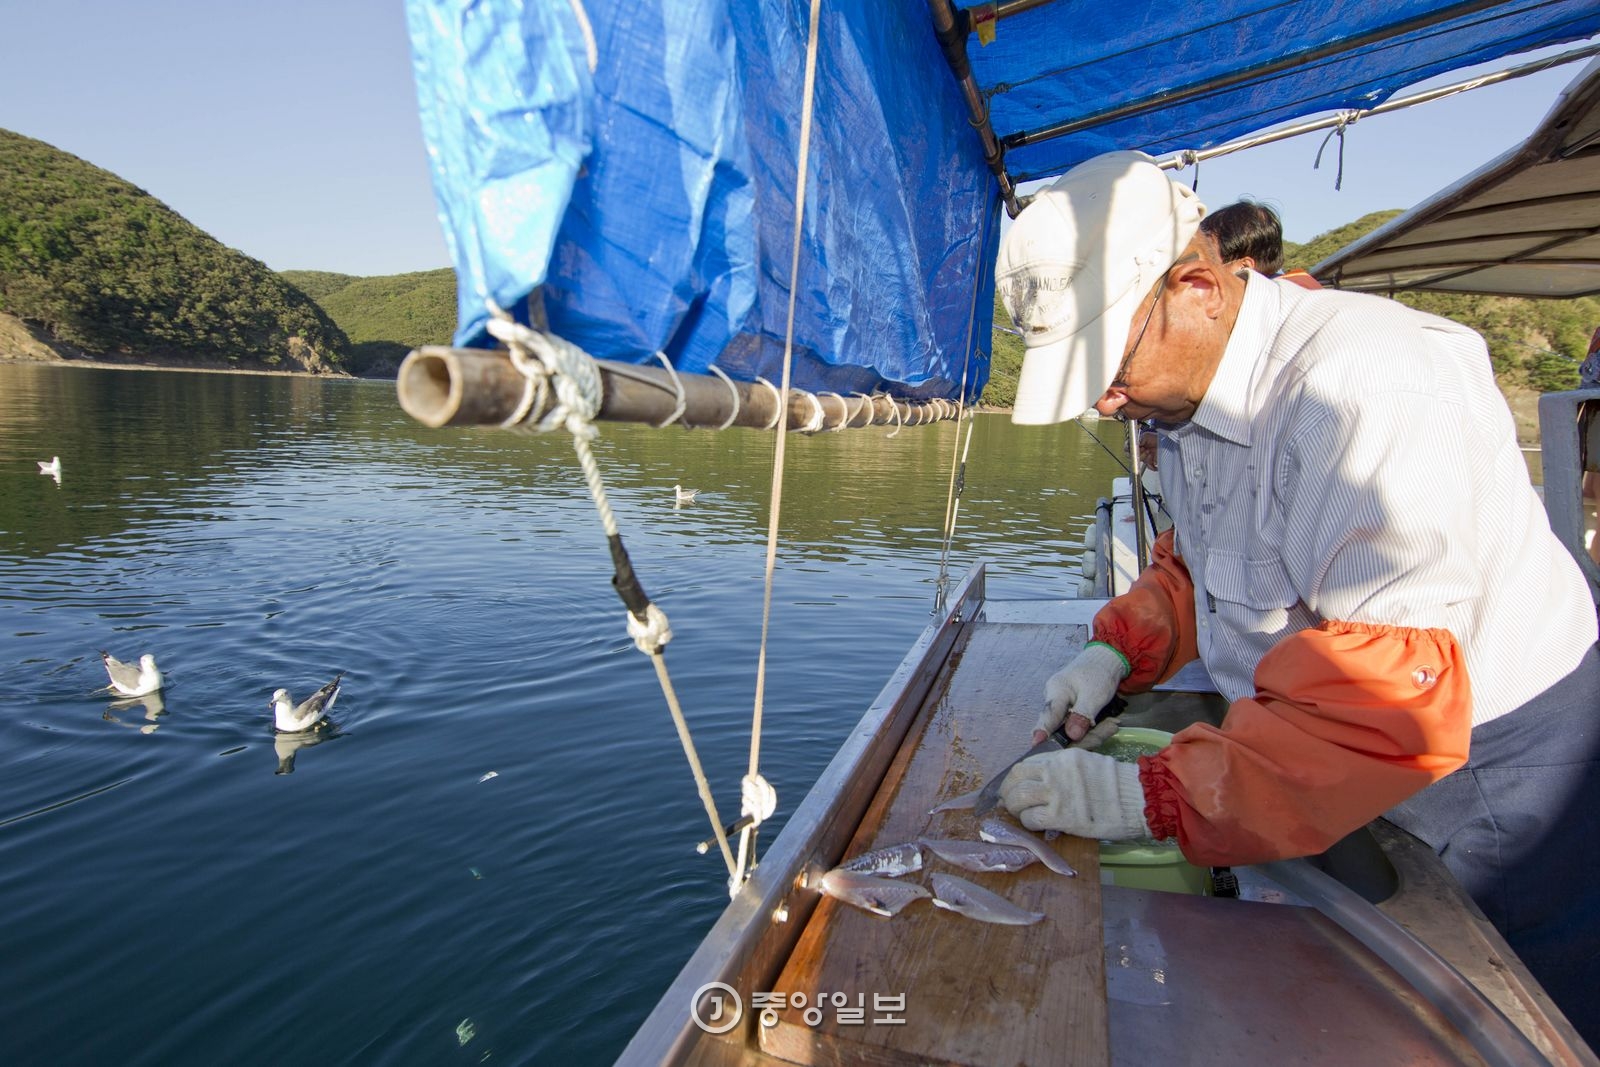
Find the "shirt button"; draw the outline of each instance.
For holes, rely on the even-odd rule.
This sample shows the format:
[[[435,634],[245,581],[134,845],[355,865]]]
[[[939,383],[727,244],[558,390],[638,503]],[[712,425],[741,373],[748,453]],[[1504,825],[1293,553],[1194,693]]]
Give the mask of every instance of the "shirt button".
[[[1192,476],[1197,480],[1203,478],[1204,470],[1202,467],[1194,467],[1191,472]]]

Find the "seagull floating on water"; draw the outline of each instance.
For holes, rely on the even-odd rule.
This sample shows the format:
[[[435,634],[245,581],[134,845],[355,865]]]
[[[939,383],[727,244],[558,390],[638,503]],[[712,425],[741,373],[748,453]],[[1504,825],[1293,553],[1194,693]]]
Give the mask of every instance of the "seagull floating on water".
[[[692,502],[700,491],[696,489],[686,489],[680,485],[675,485],[676,502],[680,504]]]
[[[298,705],[294,704],[288,692],[281,688],[275,691],[272,698],[276,730],[287,733],[300,732],[321,727],[327,714],[333,707],[341,688],[342,672]]]
[[[49,462],[43,461],[38,461],[39,473],[43,475],[48,475],[59,481],[61,477],[61,464],[59,456],[53,456]]]
[[[163,687],[163,677],[156,664],[155,658],[150,654],[141,655],[137,667],[120,661],[102,649],[100,653],[110,680],[110,689],[126,697],[141,697],[155,692]]]

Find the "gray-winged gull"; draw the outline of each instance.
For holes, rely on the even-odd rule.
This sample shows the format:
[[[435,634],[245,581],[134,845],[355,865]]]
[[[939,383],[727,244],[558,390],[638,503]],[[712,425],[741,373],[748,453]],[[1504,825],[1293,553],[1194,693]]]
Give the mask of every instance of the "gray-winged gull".
[[[334,705],[340,691],[342,672],[298,705],[294,704],[288,692],[281,688],[274,692],[272,700],[275,716],[275,726],[278,731],[289,733],[318,728]]]
[[[102,649],[100,653],[110,681],[109,689],[127,697],[141,697],[160,690],[165,682],[152,654],[141,655],[137,666],[120,661]]]

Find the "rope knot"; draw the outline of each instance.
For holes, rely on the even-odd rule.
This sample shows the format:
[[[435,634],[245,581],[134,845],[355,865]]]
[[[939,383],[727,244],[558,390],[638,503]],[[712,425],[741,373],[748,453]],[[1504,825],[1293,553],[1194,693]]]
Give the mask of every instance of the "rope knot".
[[[507,345],[512,364],[528,379],[528,388],[518,409],[504,425],[510,426],[522,424],[532,410],[554,389],[557,401],[533,428],[541,433],[564,428],[575,436],[593,440],[599,432],[591,425],[599,413],[603,394],[603,383],[597,363],[579,347],[555,335],[542,333],[513,320],[509,314],[490,301],[491,317],[486,325],[489,334]]]
[[[639,650],[648,655],[655,655],[673,638],[668,617],[656,604],[652,603],[647,606],[645,619],[641,621],[631,612],[626,613],[628,633]]]
[[[777,807],[777,793],[768,781],[758,774],[749,774],[742,779],[742,792],[741,815],[752,818],[751,828],[754,828],[771,817]]]

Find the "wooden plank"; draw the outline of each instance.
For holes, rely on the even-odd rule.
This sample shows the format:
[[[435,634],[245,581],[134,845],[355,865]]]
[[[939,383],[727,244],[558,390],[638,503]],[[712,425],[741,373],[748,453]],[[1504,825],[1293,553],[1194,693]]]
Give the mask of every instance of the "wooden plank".
[[[1047,913],[1045,920],[1029,928],[984,924],[919,901],[890,920],[826,898],[820,902],[772,992],[786,996],[773,1025],[759,1025],[762,1051],[800,1064],[857,1064],[952,1063],[978,1065],[1054,1062],[1091,1065],[1108,1063],[1108,1038],[1097,844],[1064,836],[1053,845],[1081,874],[1067,879],[1036,864],[1014,874],[965,872],[925,853],[927,870],[948,870],[995,891],[1022,907]],[[951,662],[948,676],[931,693],[912,732],[869,809],[846,855],[927,836],[977,838],[977,826],[970,810],[929,814],[935,803],[977,787],[1027,749],[1046,679],[1088,638],[1084,626],[979,623]],[[842,1018],[835,992],[863,1012],[860,1024]],[[904,1009],[890,1013],[877,998],[903,997]],[[797,992],[806,995],[805,1009],[789,1003]],[[824,1010],[816,1010],[819,993],[828,997]],[[881,1022],[891,1014],[903,1024]]]

